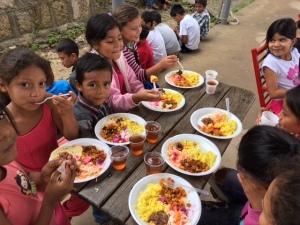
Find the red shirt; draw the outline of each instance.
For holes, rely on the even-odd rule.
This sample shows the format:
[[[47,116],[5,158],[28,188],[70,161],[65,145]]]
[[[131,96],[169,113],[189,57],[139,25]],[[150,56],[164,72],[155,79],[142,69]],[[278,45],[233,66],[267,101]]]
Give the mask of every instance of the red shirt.
[[[154,58],[152,49],[150,45],[147,40],[145,40],[143,41],[137,45],[137,48],[139,56],[141,66],[143,69],[147,69],[153,66],[154,66]]]

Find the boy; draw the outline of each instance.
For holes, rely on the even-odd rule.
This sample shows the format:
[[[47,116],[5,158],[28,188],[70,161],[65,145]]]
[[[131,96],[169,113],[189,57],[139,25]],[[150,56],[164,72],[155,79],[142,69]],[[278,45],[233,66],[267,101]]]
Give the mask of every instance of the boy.
[[[202,41],[207,35],[209,31],[210,27],[210,16],[207,10],[206,11],[207,0],[195,0],[195,6],[196,12],[192,14],[192,17],[196,20],[199,25],[200,31],[200,40]]]
[[[190,52],[199,48],[200,38],[199,26],[195,19],[194,19],[189,15],[185,13],[185,9],[179,4],[177,4],[173,5],[170,12],[170,16],[179,24],[180,28],[180,33],[176,27],[174,30],[182,44],[181,45],[181,51],[179,52],[186,53]]]
[[[161,14],[157,11],[152,11],[152,17],[154,25],[154,26],[161,34],[164,40],[165,45],[166,49],[167,55],[178,55],[179,51],[181,50],[180,45],[177,38],[175,33],[174,32],[167,24],[163,23],[162,24]]]
[[[75,69],[79,54],[79,49],[77,43],[70,39],[62,39],[58,44],[56,48],[56,51],[63,66],[67,68],[73,67],[72,68],[72,73],[69,81],[71,86],[75,91],[76,94],[78,91],[76,88],[75,81],[76,71]]]
[[[150,31],[148,35],[147,40],[149,43],[153,51],[154,57],[154,65],[161,61],[161,60],[167,56],[164,40],[162,36],[158,30],[153,26],[152,12],[150,11],[146,11],[141,14],[142,19],[142,23],[146,24],[148,27]]]
[[[149,33],[149,29],[147,25],[143,24],[142,25],[142,31],[140,34],[140,40],[137,44],[137,49],[139,57],[141,67],[144,69],[147,69],[152,67],[153,65],[154,67],[154,58],[152,49],[150,45],[146,39]]]

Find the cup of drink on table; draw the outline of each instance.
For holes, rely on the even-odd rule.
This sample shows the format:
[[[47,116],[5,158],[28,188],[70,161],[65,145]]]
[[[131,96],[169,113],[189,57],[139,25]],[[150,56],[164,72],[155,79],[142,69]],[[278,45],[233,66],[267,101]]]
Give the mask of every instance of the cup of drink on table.
[[[145,126],[146,134],[146,140],[151,144],[155,144],[158,140],[159,130],[160,132],[161,127],[159,123],[155,121],[148,121]]]
[[[218,76],[218,72],[213,70],[208,70],[205,72],[206,76],[206,81],[211,80],[216,80],[217,76]]]
[[[145,136],[137,134],[133,135],[129,138],[130,146],[131,151],[133,155],[141,155],[143,153],[143,149],[145,140]]]
[[[129,150],[127,146],[112,146],[111,149],[111,163],[115,170],[121,170],[125,168],[126,166],[127,154],[128,156]]]
[[[145,164],[146,168],[146,171],[147,175],[161,173],[162,171],[163,165],[165,161],[164,160],[162,156],[159,152],[149,152],[145,154],[144,159]]]
[[[261,125],[273,126],[273,127],[277,125],[279,120],[279,117],[275,114],[272,112],[268,111],[264,111],[262,114],[260,123],[258,124]]]
[[[219,83],[217,80],[206,80],[206,93],[209,94],[214,94],[216,90],[217,86]]]

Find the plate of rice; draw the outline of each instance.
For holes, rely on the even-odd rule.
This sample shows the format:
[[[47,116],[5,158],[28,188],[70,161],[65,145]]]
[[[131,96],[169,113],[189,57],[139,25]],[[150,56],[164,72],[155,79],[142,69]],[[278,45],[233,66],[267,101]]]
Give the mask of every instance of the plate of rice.
[[[195,88],[201,86],[204,82],[204,78],[198,73],[191,71],[187,70],[181,71],[184,72],[180,75],[178,74],[178,70],[174,71],[172,71],[166,74],[165,77],[166,82],[171,85],[175,87],[182,88]]]
[[[178,110],[182,108],[185,104],[185,100],[184,96],[180,93],[174,90],[170,89],[163,88],[163,89],[161,92],[161,100],[157,102],[154,102],[142,101],[142,104],[147,108],[154,111],[165,112],[170,112]]]
[[[191,184],[182,178],[173,174],[164,173],[160,173],[147,176],[138,181],[131,190],[128,201],[130,212],[135,221],[140,225],[147,225],[156,224],[155,221],[158,216],[163,218],[164,224],[175,225],[179,224],[184,225],[196,225],[200,218],[202,209],[199,196],[195,190],[179,186],[181,185],[191,187],[193,186]],[[163,185],[161,181],[163,179],[174,182],[176,189],[170,189]],[[176,194],[175,198],[171,198],[166,194]]]
[[[142,118],[136,115],[127,113],[116,113],[105,117],[98,121],[94,129],[95,134],[98,139],[108,144],[113,145],[129,145],[129,137],[135,134],[145,135],[145,127],[146,121]]]
[[[221,161],[221,157],[220,152],[217,146],[212,142],[206,138],[198,135],[192,134],[181,134],[172,137],[165,141],[162,147],[161,153],[164,159],[169,166],[181,173],[193,176],[203,176],[211,173],[215,171],[220,165]]]
[[[213,138],[222,139],[229,139],[238,136],[242,131],[242,123],[234,114],[230,113],[230,118],[226,110],[221,109],[217,108],[203,108],[194,112],[191,116],[190,121],[193,127],[199,132],[205,135]]]

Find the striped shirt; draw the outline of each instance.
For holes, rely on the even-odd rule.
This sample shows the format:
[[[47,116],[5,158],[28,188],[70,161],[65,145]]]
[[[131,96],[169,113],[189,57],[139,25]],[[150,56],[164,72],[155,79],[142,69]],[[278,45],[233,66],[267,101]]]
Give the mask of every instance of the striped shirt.
[[[207,35],[209,31],[210,27],[210,16],[207,10],[206,9],[201,13],[200,14],[196,12],[192,14],[192,16],[197,22],[199,26],[200,30],[200,40],[203,40]]]

